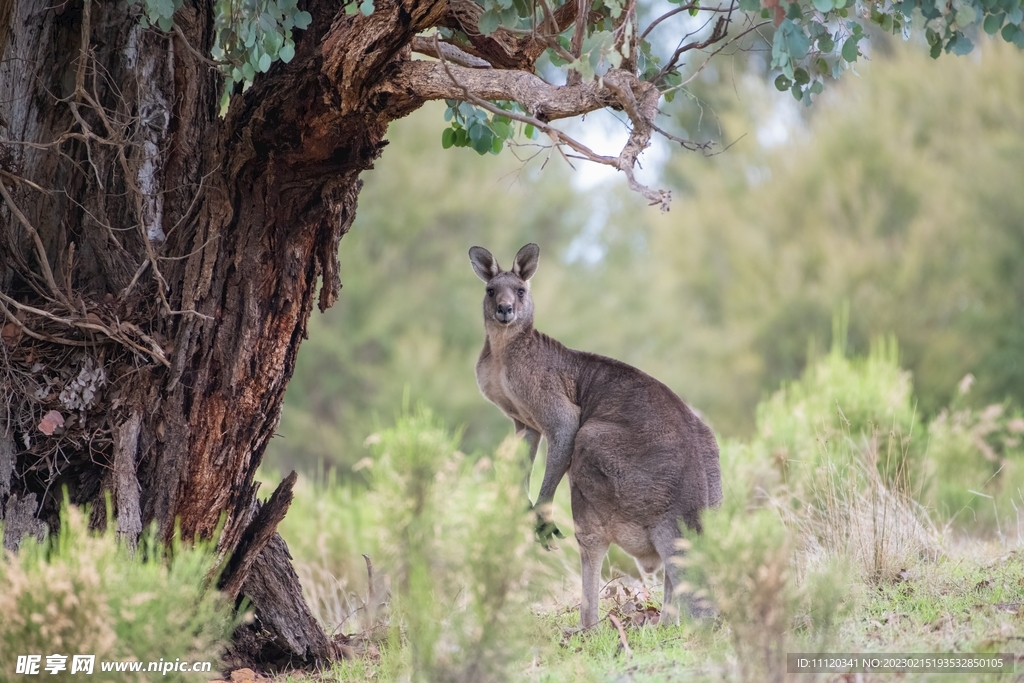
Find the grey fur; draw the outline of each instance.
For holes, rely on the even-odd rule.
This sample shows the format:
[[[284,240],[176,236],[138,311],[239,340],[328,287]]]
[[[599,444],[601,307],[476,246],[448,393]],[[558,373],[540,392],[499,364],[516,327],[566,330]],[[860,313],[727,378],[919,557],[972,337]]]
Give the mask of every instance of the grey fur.
[[[512,419],[516,430],[529,444],[531,466],[541,437],[548,441],[546,470],[535,507],[540,524],[550,521],[550,504],[560,480],[568,472],[576,537],[580,545],[583,585],[581,627],[590,627],[598,622],[598,594],[602,561],[611,543],[616,543],[635,558],[642,569],[651,573],[664,563],[666,606],[681,580],[680,569],[668,560],[678,552],[675,541],[680,537],[680,520],[699,533],[703,509],[720,504],[722,497],[718,447],[712,431],[667,386],[632,366],[603,356],[570,349],[533,328],[533,303],[528,284],[539,263],[539,246],[530,243],[518,251],[512,270],[503,271],[488,250],[474,246],[469,253],[475,273],[488,284],[483,303],[486,338],[475,370],[481,393]]]

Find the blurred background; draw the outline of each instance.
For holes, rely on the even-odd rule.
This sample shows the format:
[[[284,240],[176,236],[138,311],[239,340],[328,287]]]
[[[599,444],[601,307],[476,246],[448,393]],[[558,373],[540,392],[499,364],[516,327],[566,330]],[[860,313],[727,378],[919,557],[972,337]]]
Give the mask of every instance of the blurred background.
[[[659,142],[644,157],[646,181],[673,191],[672,211],[662,214],[629,191],[623,178],[581,166],[574,170],[558,155],[526,145],[482,158],[469,148],[441,150],[442,104],[427,107],[392,126],[389,146],[366,179],[355,224],[340,246],[343,293],[333,310],[314,315],[287,395],[282,420],[264,462],[271,470],[334,471],[337,478],[359,477],[352,467],[369,455],[364,441],[380,425],[391,425],[405,395],[432,408],[450,426],[463,428],[462,451],[490,453],[511,430],[509,422],[477,392],[473,367],[484,337],[480,307],[483,287],[469,267],[467,249],[478,244],[489,248],[506,268],[520,245],[533,240],[541,246],[541,266],[533,282],[537,327],[570,346],[619,358],[659,378],[705,415],[720,437],[748,438],[755,428],[755,406],[832,346],[832,316],[848,305],[847,352],[863,356],[878,335],[896,335],[900,365],[912,373],[914,410],[927,423],[954,399],[978,407],[1024,398],[1024,59],[1001,41],[983,41],[969,57],[931,60],[923,47],[882,35],[871,37],[871,55],[809,107],[774,89],[758,52],[718,58],[665,110],[665,125],[694,140],[718,142],[714,157]],[[576,128],[593,144],[624,134],[623,125],[610,115]]]

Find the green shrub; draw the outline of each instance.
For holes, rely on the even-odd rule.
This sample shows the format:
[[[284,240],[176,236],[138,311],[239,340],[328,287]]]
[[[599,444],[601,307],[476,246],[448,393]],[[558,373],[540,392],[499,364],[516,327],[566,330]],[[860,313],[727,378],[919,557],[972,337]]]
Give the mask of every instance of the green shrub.
[[[905,491],[919,490],[924,483],[910,474],[920,472],[927,442],[917,421],[910,374],[899,367],[897,342],[893,337],[874,340],[867,358],[848,358],[841,340],[845,339],[845,310],[834,320],[834,343],[830,352],[810,365],[799,379],[786,384],[768,400],[757,407],[758,432],[753,443],[779,463],[788,482],[797,485],[828,457],[846,456],[865,450],[881,455],[875,463],[888,487]],[[840,442],[848,442],[844,447],[836,448]]]
[[[380,517],[382,564],[391,575],[393,640],[391,647],[397,649],[399,633],[404,637],[407,672],[414,681],[494,681],[510,679],[510,664],[525,652],[532,581],[540,574],[521,481],[523,455],[516,440],[508,439],[492,458],[471,462],[456,450],[458,439],[425,409],[400,416],[395,427],[381,432],[373,446],[376,458],[372,468],[372,502]]]
[[[105,680],[99,665],[102,660],[157,661],[211,661],[215,669],[233,627],[231,604],[208,586],[217,559],[212,543],[201,543],[192,548],[176,542],[169,550],[159,543],[155,528],[145,536],[134,554],[117,540],[115,532],[97,533],[89,532],[85,515],[74,507],[65,507],[59,532],[42,542],[24,537],[17,555],[7,552],[0,563],[0,658],[0,672],[14,674],[18,655],[42,655],[67,654],[67,670],[47,680],[79,680],[80,674],[70,675],[71,654],[96,655],[95,680]],[[170,673],[160,679],[170,681],[207,680],[210,675]],[[151,680],[153,673],[116,673],[116,681]]]
[[[932,481],[925,501],[933,508],[939,521],[960,532],[973,533],[997,533],[1004,542],[1019,542],[1023,541],[1020,515],[1024,504],[1021,493],[1024,488],[1024,420],[1019,410],[1007,404],[993,404],[979,410],[955,404],[943,410],[929,426],[928,463]],[[968,376],[961,384],[961,395],[966,394],[972,378]]]
[[[731,631],[739,676],[744,681],[781,681],[785,678],[787,652],[798,646],[808,651],[821,651],[831,643],[842,619],[849,611],[852,603],[848,571],[842,561],[827,562],[811,570],[798,559],[799,539],[784,525],[775,509],[759,508],[744,514],[729,515],[718,512],[706,515],[703,535],[693,539],[689,554],[683,561],[700,590],[707,592]]]

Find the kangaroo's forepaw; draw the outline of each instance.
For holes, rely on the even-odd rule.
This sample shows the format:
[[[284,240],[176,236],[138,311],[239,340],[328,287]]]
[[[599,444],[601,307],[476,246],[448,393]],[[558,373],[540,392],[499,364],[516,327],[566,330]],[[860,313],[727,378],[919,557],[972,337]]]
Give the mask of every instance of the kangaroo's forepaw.
[[[535,533],[537,541],[542,544],[546,550],[550,550],[554,548],[552,541],[553,538],[565,539],[565,537],[555,523],[551,521],[538,520],[538,523],[535,529]]]

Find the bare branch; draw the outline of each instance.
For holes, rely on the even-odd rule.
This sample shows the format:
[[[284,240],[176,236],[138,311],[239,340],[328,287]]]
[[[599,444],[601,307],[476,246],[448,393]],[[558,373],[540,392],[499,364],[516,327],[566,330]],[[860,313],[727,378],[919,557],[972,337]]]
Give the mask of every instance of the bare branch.
[[[98,332],[130,348],[143,355],[149,356],[167,367],[171,367],[163,350],[157,342],[135,325],[129,322],[114,323],[111,327],[100,322],[94,322],[99,318],[81,319],[74,319],[58,316],[48,311],[24,304],[0,292],[0,300],[25,312],[63,324],[69,327]],[[138,337],[148,344],[149,348],[137,344],[128,337],[129,333]],[[26,330],[25,325],[20,325]]]
[[[668,12],[661,15],[652,21],[643,32],[640,37],[641,42],[646,38],[648,34],[662,22],[678,14],[686,11],[690,11],[698,7],[697,2],[692,2],[679,6]]]
[[[57,286],[50,266],[45,248],[37,230],[15,203],[7,189],[5,183],[0,182],[0,193],[9,209],[28,232],[34,243],[40,267],[53,296],[59,300],[64,300]]]
[[[422,36],[418,36],[413,39],[411,46],[412,51],[428,56],[444,60],[470,68],[478,68],[493,69],[492,65],[486,60],[468,53],[456,46],[446,42],[433,40]]]
[[[656,81],[666,74],[675,69],[681,56],[686,52],[696,49],[699,50],[707,47],[724,39],[727,35],[729,25],[731,21],[731,10],[728,14],[719,17],[716,22],[711,35],[706,39],[702,41],[694,41],[678,47],[654,80]],[[728,44],[734,41],[730,40]]]
[[[699,143],[694,141],[679,137],[668,132],[658,126],[652,122],[651,126],[653,130],[669,140],[677,143],[685,149],[692,151],[702,151],[707,154],[708,150],[712,147],[713,143],[709,142]]]

